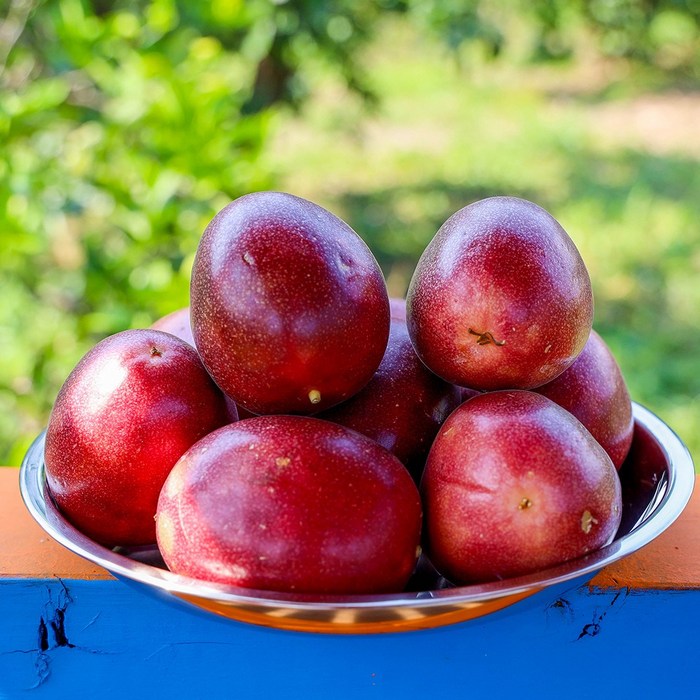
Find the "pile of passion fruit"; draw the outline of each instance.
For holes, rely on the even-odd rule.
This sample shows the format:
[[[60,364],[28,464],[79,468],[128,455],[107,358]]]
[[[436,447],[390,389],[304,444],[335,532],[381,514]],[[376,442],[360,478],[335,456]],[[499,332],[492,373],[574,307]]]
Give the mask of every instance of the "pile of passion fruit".
[[[440,228],[417,263],[405,300],[390,298],[380,267],[367,245],[344,221],[315,203],[281,192],[257,192],[236,199],[217,214],[200,238],[191,275],[190,305],[157,321],[152,328],[127,330],[102,340],[81,359],[59,392],[46,430],[45,457],[47,487],[59,510],[84,534],[106,547],[156,544],[170,570],[196,579],[262,590],[316,594],[371,594],[404,591],[421,554],[448,580],[459,585],[521,576],[583,555],[610,543],[618,528],[622,509],[618,471],[631,445],[633,425],[630,397],[613,354],[593,328],[593,300],[589,273],[571,238],[550,214],[532,202],[502,195],[475,202],[454,213]]]

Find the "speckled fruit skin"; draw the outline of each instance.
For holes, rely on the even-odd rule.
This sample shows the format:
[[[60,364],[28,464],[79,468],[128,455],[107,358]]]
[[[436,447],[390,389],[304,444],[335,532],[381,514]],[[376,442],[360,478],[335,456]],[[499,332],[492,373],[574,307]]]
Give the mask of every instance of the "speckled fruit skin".
[[[196,349],[195,343],[192,333],[190,319],[190,308],[187,306],[176,310],[156,320],[151,326],[151,328],[172,334],[184,341]],[[232,399],[224,395],[228,410],[229,422],[234,422],[240,419],[253,415],[239,408]]]
[[[176,310],[156,320],[151,326],[151,328],[172,334],[188,343],[195,348],[195,344],[191,328],[190,319],[190,310],[188,306]]]
[[[418,489],[399,460],[367,437],[335,424],[305,416],[261,416],[227,426],[202,439],[181,458],[166,481],[159,500],[157,518],[158,543],[165,562],[172,571],[199,579],[263,590],[321,594],[381,593],[402,590],[416,565],[422,515]]]
[[[344,425],[370,437],[397,456],[410,471],[414,479],[418,484],[432,442],[442,423],[461,401],[460,388],[441,379],[427,369],[416,355],[409,338],[405,321],[397,319],[392,315],[390,334],[384,358],[370,382],[357,395],[317,416]]]
[[[588,341],[572,366],[554,380],[535,390],[569,411],[579,419],[606,451],[617,468],[621,467],[631,447],[634,429],[634,422],[630,395],[619,366],[608,346],[596,331],[592,331]]]
[[[252,413],[314,413],[334,405],[356,393],[370,380],[382,359],[389,332],[389,300],[382,272],[368,247],[346,223],[318,205],[289,194],[274,192],[259,192],[243,196],[225,207],[206,228],[198,247],[191,277],[191,312],[193,333],[197,348],[209,372],[226,394]]]
[[[182,454],[199,439],[230,421],[223,396],[208,375],[194,349],[175,336],[156,330],[137,329],[118,333],[101,341],[84,356],[70,374],[58,394],[48,422],[45,447],[46,481],[51,494],[62,513],[83,533],[105,546],[155,543],[154,515],[160,490],[170,470]]]
[[[496,391],[471,398],[452,413],[442,427],[429,454],[421,485],[426,521],[428,555],[444,576],[456,583],[484,582],[528,574],[580,556],[610,542],[618,529],[622,511],[620,480],[611,459],[575,417],[549,399],[531,391]]]
[[[475,389],[490,390],[509,388],[531,389],[550,381],[571,365],[584,346],[592,327],[593,303],[590,279],[583,261],[571,239],[554,218],[542,208],[528,201],[512,197],[492,197],[474,203],[458,211],[444,223],[419,260],[407,293],[407,313],[409,333],[419,356],[431,370],[448,381]]]

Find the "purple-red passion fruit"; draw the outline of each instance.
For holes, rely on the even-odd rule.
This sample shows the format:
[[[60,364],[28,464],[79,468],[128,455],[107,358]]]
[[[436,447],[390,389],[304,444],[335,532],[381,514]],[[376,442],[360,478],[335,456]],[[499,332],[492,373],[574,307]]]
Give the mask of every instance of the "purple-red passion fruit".
[[[442,423],[462,400],[460,388],[443,380],[427,369],[416,355],[409,338],[405,321],[392,317],[389,340],[383,360],[370,382],[357,394],[346,401],[317,415],[321,418],[344,425],[370,437],[397,456],[404,463],[418,484],[430,446]]]
[[[525,575],[581,556],[610,542],[618,530],[622,512],[621,487],[616,469],[606,452],[572,414],[540,394],[526,390],[488,392],[470,399],[453,412],[440,429],[429,454],[421,484],[426,522],[428,556],[441,573],[455,583],[483,582]]]
[[[597,332],[592,331],[588,341],[574,363],[567,370],[552,381],[536,389],[536,391],[556,402],[577,417],[607,452],[618,470],[627,456],[633,439],[634,421],[630,396],[619,366],[608,346]]]
[[[237,422],[205,437],[183,455],[166,481],[159,500],[157,519],[158,543],[164,559],[171,570],[198,579],[258,589],[304,593],[333,594],[400,592],[414,570],[417,559],[422,517],[419,493],[409,473],[396,457],[370,439],[342,426],[308,416],[264,416]]]
[[[224,397],[206,372],[194,348],[175,336],[161,331],[140,329],[123,331],[101,341],[85,355],[71,373],[59,392],[48,422],[45,446],[46,479],[49,491],[59,508],[76,527],[98,542],[108,545],[142,545],[156,542],[154,517],[160,490],[171,468],[190,446],[210,432],[232,420]]]
[[[371,379],[383,356],[389,332],[389,300],[383,275],[369,248],[346,223],[322,207],[293,195],[276,192],[260,192],[243,196],[226,206],[210,223],[199,242],[191,278],[191,316],[194,339],[202,360],[216,382],[237,404],[254,413],[316,413],[354,395]]]
[[[474,389],[534,388],[552,380],[570,366],[584,347],[592,327],[593,301],[589,275],[578,251],[567,233],[549,213],[532,202],[512,197],[493,197],[473,203],[453,214],[442,226],[421,256],[412,278],[407,295],[407,319],[410,336],[418,355],[432,371],[448,381]]]

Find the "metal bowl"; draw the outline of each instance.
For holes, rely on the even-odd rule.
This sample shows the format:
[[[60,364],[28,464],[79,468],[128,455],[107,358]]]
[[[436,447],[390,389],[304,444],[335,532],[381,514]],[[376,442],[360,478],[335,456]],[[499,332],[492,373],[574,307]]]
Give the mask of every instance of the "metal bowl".
[[[680,514],[690,498],[694,483],[694,468],[691,456],[682,441],[666,424],[644,407],[634,403],[635,431],[631,453],[620,471],[623,493],[623,512],[622,523],[614,541],[606,547],[582,557],[530,575],[478,585],[454,586],[439,575],[426,560],[422,560],[406,592],[380,595],[320,596],[285,594],[207,583],[172,573],[166,569],[155,546],[129,550],[121,548],[108,549],[92,541],[67,522],[55,506],[46,488],[44,468],[44,433],[38,437],[27,452],[20,471],[20,486],[23,499],[32,516],[49,535],[73,552],[106,569],[118,578],[148,592],[232,619],[278,628],[318,632],[345,633],[389,632],[434,627],[479,617],[503,608],[548,587],[578,579],[588,580],[599,570],[641,548],[662,533]]]

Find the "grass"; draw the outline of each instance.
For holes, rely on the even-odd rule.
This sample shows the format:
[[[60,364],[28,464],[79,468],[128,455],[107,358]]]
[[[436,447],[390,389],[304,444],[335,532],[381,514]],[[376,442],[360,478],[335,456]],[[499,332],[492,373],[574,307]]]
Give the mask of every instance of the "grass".
[[[700,343],[700,230],[697,223],[697,204],[700,199],[700,138],[695,130],[672,127],[663,135],[663,124],[638,124],[639,105],[661,105],[667,118],[678,102],[684,110],[694,98],[700,109],[700,95],[645,91],[643,74],[615,65],[562,64],[539,68],[517,60],[489,63],[473,60],[461,66],[438,45],[420,39],[405,25],[389,25],[381,31],[382,41],[363,57],[381,101],[374,112],[351,100],[336,83],[319,73],[314,97],[301,114],[281,116],[274,145],[265,155],[280,176],[280,187],[318,202],[344,217],[369,243],[384,268],[392,295],[404,293],[417,258],[440,224],[457,209],[480,197],[507,193],[531,199],[548,209],[565,227],[578,246],[591,274],[596,302],[595,326],[614,351],[634,399],[658,414],[678,432],[700,464],[700,380],[698,358]]]

